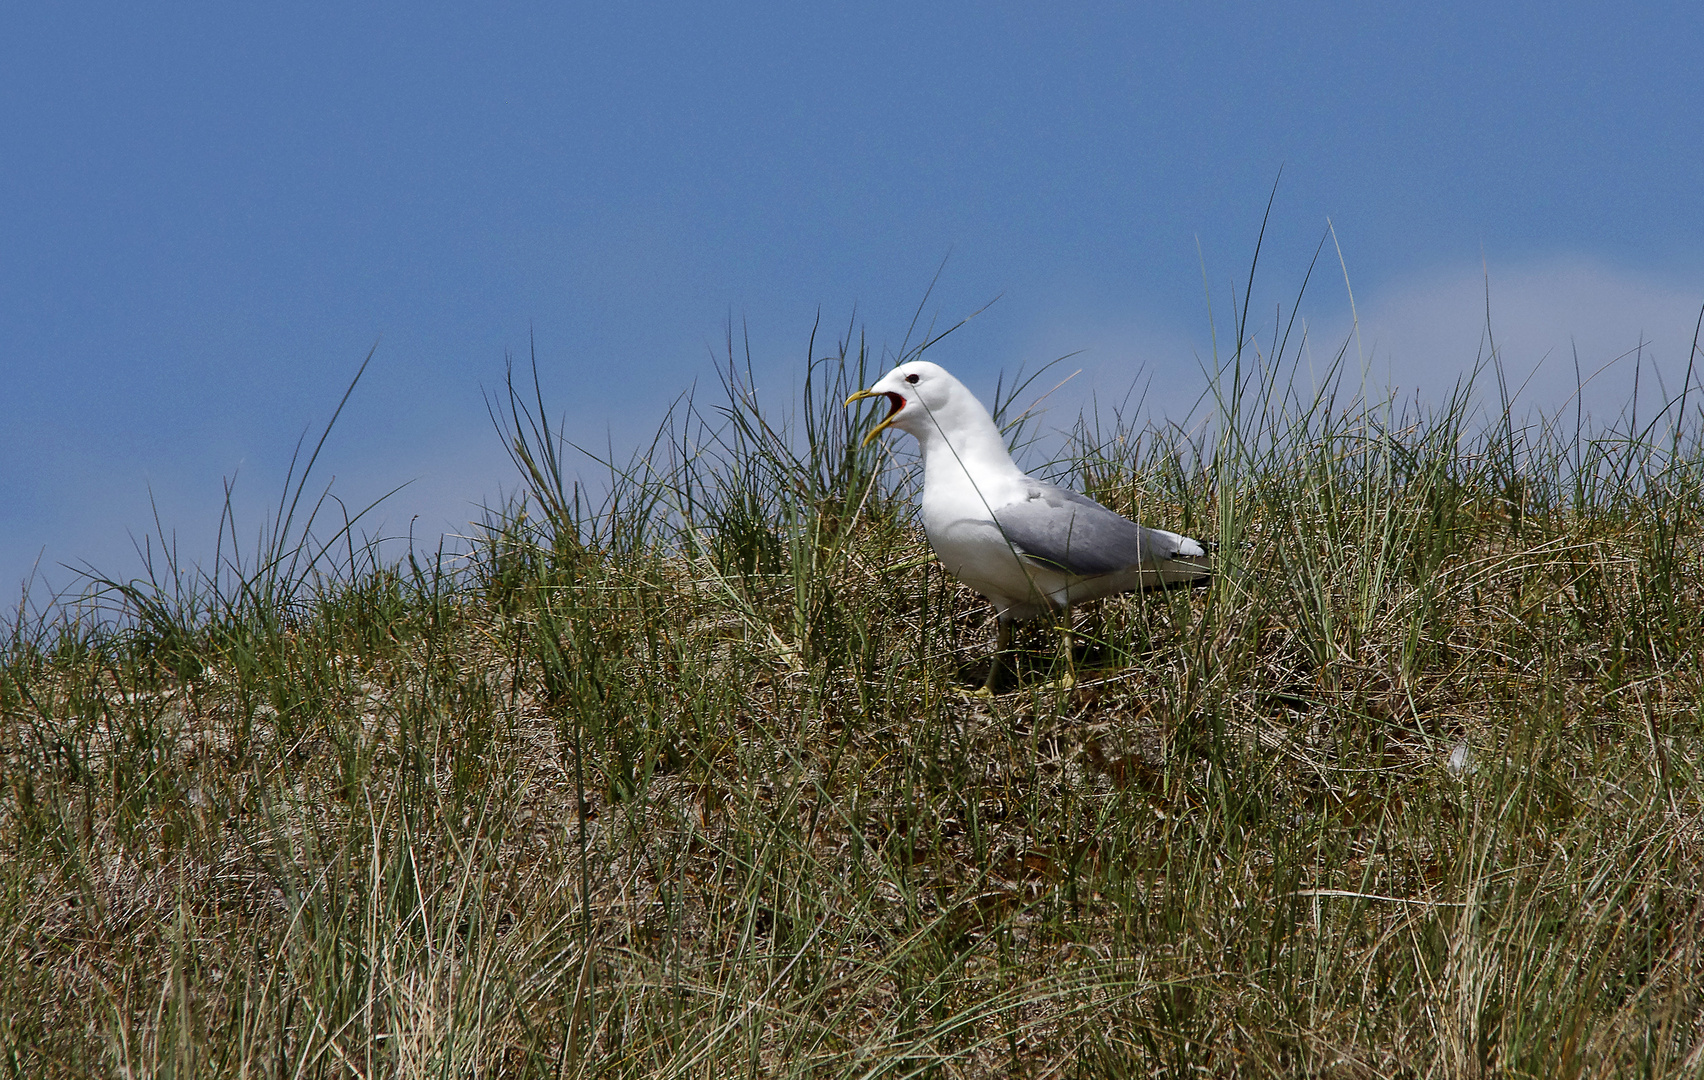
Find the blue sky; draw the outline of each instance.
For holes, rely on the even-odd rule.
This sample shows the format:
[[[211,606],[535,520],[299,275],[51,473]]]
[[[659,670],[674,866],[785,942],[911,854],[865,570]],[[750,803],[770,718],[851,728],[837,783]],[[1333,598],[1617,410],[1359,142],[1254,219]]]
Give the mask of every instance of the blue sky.
[[[535,339],[548,395],[578,440],[627,447],[693,382],[714,385],[712,356],[731,322],[749,332],[761,376],[778,399],[793,385],[816,314],[838,330],[856,313],[874,343],[896,345],[942,259],[948,262],[926,311],[946,324],[1001,299],[932,355],[985,393],[998,375],[1077,351],[1075,392],[1120,397],[1137,377],[1152,380],[1145,414],[1161,420],[1193,399],[1210,342],[1202,273],[1221,310],[1246,274],[1267,198],[1281,171],[1255,306],[1288,303],[1329,220],[1343,249],[1368,369],[1400,389],[1435,395],[1475,360],[1489,282],[1493,327],[1513,368],[1545,363],[1528,394],[1540,406],[1567,396],[1574,348],[1590,370],[1637,346],[1676,380],[1704,297],[1704,14],[1696,4],[1553,4],[944,4],[322,5],[46,5],[8,11],[0,50],[0,585],[12,596],[36,563],[49,586],[74,582],[64,563],[123,577],[138,569],[130,538],[154,531],[152,504],[191,558],[210,552],[226,477],[234,476],[245,529],[277,495],[296,438],[325,419],[369,348],[378,350],[319,466],[355,504],[407,482],[375,521],[390,531],[457,532],[514,482],[481,398]],[[1304,304],[1316,341],[1342,340],[1350,320],[1336,254]],[[1631,390],[1630,359],[1601,376],[1602,409]]]

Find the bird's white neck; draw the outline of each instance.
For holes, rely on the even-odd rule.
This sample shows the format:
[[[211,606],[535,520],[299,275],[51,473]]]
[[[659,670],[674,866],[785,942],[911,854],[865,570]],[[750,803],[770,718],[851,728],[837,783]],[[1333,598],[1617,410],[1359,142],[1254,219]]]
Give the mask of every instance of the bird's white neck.
[[[1025,475],[1012,460],[1002,436],[987,412],[972,399],[970,407],[956,410],[957,415],[920,416],[909,428],[919,441],[925,468],[925,492],[972,486],[971,475],[976,476],[982,486],[1021,480]],[[979,494],[985,498],[994,492],[984,491]]]

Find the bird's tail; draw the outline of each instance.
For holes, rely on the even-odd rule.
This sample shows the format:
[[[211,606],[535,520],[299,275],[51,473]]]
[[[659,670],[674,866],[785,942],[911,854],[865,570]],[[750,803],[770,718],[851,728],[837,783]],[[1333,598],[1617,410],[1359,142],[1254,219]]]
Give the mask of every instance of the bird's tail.
[[[1215,572],[1217,544],[1207,542],[1193,541],[1194,552],[1183,549],[1173,556],[1163,561],[1151,571],[1148,582],[1143,585],[1143,591],[1164,590],[1183,587],[1204,587],[1209,584]]]

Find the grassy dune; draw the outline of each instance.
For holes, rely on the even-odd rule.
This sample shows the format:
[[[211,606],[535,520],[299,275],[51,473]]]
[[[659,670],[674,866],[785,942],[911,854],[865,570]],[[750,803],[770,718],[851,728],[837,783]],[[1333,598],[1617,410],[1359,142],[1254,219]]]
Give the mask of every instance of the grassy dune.
[[[790,402],[759,402],[736,367],[714,409],[685,401],[595,503],[568,481],[547,405],[525,381],[493,404],[525,484],[463,557],[384,562],[295,488],[266,544],[212,573],[165,568],[12,623],[0,668],[0,1069],[20,1077],[751,1076],[1704,1076],[1704,545],[1703,395],[1616,425],[1472,412],[1465,397],[1416,413],[1336,390],[1298,397],[1285,344],[1228,357],[1198,427],[1153,429],[1085,420],[1044,470],[1145,521],[1217,542],[1221,570],[1210,589],[1126,597],[1077,612],[1077,687],[1053,689],[1060,638],[1031,630],[1014,693],[972,701],[995,631],[989,607],[933,566],[913,517],[906,443],[855,450],[872,417],[838,403],[884,368],[851,336]]]

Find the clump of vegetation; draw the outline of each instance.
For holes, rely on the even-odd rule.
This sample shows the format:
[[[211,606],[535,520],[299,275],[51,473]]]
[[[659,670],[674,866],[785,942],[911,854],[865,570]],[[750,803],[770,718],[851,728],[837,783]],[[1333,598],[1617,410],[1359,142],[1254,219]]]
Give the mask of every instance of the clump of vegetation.
[[[732,363],[716,409],[686,400],[596,500],[574,484],[538,386],[511,383],[492,409],[525,482],[465,556],[383,561],[342,519],[327,541],[298,481],[256,556],[99,587],[84,601],[13,621],[0,670],[1,1062],[15,1076],[1340,1076],[1698,1076],[1704,1069],[1704,722],[1704,453],[1694,381],[1653,423],[1603,427],[1475,414],[1466,391],[1432,412],[1294,389],[1295,348],[1280,334],[1261,352],[1240,327],[1200,427],[1081,423],[1050,470],[1134,518],[1218,542],[1220,572],[1209,590],[1120,598],[1077,614],[1076,687],[1053,688],[1058,639],[1036,631],[1012,694],[971,700],[995,627],[988,607],[934,566],[910,514],[912,473],[856,446],[868,418],[839,404],[883,369],[852,332],[827,360],[812,346],[800,401],[770,409]]]

